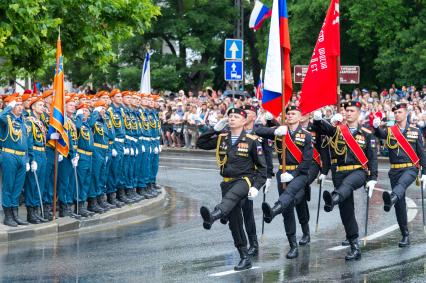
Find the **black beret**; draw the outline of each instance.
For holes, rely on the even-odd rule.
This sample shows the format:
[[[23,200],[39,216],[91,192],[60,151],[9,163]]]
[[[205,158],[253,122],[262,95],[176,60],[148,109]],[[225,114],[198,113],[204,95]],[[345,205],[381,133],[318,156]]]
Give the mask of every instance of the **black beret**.
[[[348,107],[354,107],[361,108],[362,105],[361,102],[357,101],[348,101],[345,106],[345,110]]]
[[[227,115],[229,115],[233,113],[234,114],[238,114],[244,117],[245,119],[247,116],[247,114],[244,109],[238,108],[232,108],[228,110]]]
[[[407,109],[407,104],[405,103],[400,103],[396,105],[392,108],[392,111],[395,111],[399,109]]]
[[[300,111],[300,109],[296,106],[292,105],[294,106],[288,106],[286,109],[286,113],[288,113],[290,111]]]
[[[256,113],[257,113],[257,111],[255,107],[251,105],[245,105],[241,108],[244,110],[247,110],[252,111]]]
[[[347,104],[347,102],[345,101],[343,102],[341,102],[340,105],[341,108],[346,108]]]

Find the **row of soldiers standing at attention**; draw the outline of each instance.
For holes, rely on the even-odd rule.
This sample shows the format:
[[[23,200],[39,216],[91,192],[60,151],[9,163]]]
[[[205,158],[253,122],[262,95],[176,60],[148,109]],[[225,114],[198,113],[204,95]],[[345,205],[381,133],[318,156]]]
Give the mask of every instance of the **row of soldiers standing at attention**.
[[[241,259],[234,270],[243,270],[252,267],[250,256],[257,256],[258,246],[256,235],[252,234],[254,222],[252,204],[248,205],[261,189],[269,190],[270,181],[267,169],[273,154],[262,141],[267,140],[273,142],[280,164],[276,174],[278,186],[279,198],[272,207],[266,202],[262,203],[263,218],[266,223],[270,223],[279,213],[283,215],[286,234],[290,247],[286,257],[290,259],[298,257],[298,245],[296,238],[296,230],[295,209],[302,228],[303,235],[298,244],[305,245],[310,242],[309,215],[310,186],[316,179],[323,183],[330,169],[334,190],[323,192],[324,210],[329,213],[338,205],[346,236],[341,245],[351,246],[345,260],[360,260],[359,231],[355,213],[354,191],[362,187],[371,195],[377,183],[378,169],[376,138],[383,139],[389,151],[391,191],[385,190],[383,194],[384,211],[388,212],[394,206],[402,237],[398,247],[405,247],[410,245],[405,198],[406,189],[417,179],[424,187],[426,183],[426,161],[421,133],[418,128],[410,127],[407,123],[407,105],[403,103],[397,105],[392,109],[395,114],[396,125],[385,129],[380,120],[375,118],[373,131],[359,125],[361,103],[356,101],[341,102],[339,111],[328,121],[323,118],[321,111],[314,112],[310,123],[310,116],[301,116],[300,110],[295,106],[289,106],[286,110],[286,124],[253,127],[246,128],[250,123],[250,116],[257,111],[249,106],[228,110],[228,117],[218,122],[214,129],[205,133],[199,138],[197,146],[203,149],[216,149],[216,156],[223,180],[221,184],[222,200],[211,212],[205,205],[200,210],[204,229],[210,229],[213,223],[218,219],[225,224],[229,221],[229,227]],[[285,140],[285,168],[283,164],[283,140]],[[247,250],[247,238],[244,229],[244,223],[248,234],[250,246]]]
[[[140,94],[136,92],[114,89],[110,92],[102,91],[94,95],[75,94],[69,93],[65,95],[65,107],[66,115],[64,127],[69,140],[69,152],[67,156],[58,155],[57,186],[57,198],[59,206],[59,217],[70,216],[76,218],[87,217],[129,204],[156,197],[160,192],[160,187],[156,183],[159,162],[161,125],[158,113],[159,105],[156,101],[159,96]],[[0,161],[2,172],[2,204],[4,212],[4,224],[10,226],[37,224],[53,220],[54,171],[55,149],[53,141],[59,139],[59,133],[48,134],[49,122],[53,91],[49,90],[40,95],[33,95],[28,90],[23,95],[15,94],[5,97],[6,106],[0,113]],[[19,200],[23,191],[27,215],[27,222],[18,216]]]

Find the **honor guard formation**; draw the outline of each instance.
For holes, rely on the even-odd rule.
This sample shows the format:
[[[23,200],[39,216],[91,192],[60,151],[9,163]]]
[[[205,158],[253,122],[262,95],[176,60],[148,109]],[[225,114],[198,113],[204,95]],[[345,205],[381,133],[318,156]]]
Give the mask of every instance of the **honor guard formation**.
[[[355,100],[340,103],[338,112],[324,117],[322,111],[316,111],[309,115],[302,116],[299,107],[293,104],[287,107],[285,124],[281,124],[270,116],[262,123],[255,123],[259,109],[249,104],[238,107],[232,107],[226,112],[226,117],[217,122],[213,128],[203,133],[197,141],[197,147],[206,150],[215,149],[217,162],[223,179],[220,184],[222,199],[214,208],[201,207],[200,212],[204,229],[210,230],[217,219],[223,224],[228,224],[236,247],[240,255],[240,262],[233,268],[237,271],[252,268],[251,257],[257,256],[259,249],[253,211],[253,200],[261,190],[268,193],[275,172],[279,197],[274,203],[262,202],[263,222],[271,223],[277,215],[282,215],[285,232],[290,248],[286,256],[289,259],[297,258],[299,246],[307,245],[310,241],[309,222],[310,218],[308,204],[311,198],[311,187],[317,179],[320,190],[330,170],[333,189],[322,193],[323,208],[326,213],[338,208],[345,233],[342,237],[342,245],[351,247],[344,260],[349,261],[361,259],[360,238],[359,226],[355,212],[354,192],[359,189],[365,190],[367,195],[367,207],[366,232],[368,223],[368,200],[377,184],[378,172],[378,161],[377,156],[378,146],[382,141],[389,154],[390,169],[389,174],[391,192],[384,191],[382,195],[384,211],[388,212],[394,207],[402,237],[398,247],[406,247],[410,245],[405,194],[408,187],[417,180],[417,184],[424,188],[426,180],[426,163],[422,135],[419,129],[409,124],[407,103],[396,104],[392,109],[396,123],[390,127],[376,115],[370,129],[364,127],[360,122],[362,104]],[[298,242],[296,238],[296,213],[303,235]],[[277,155],[280,167],[274,168],[272,158],[274,151]]]
[[[60,155],[56,158],[58,162],[57,185],[58,215],[53,215],[55,149],[52,142],[59,139],[59,133],[48,133],[50,113],[53,91],[48,89],[41,96],[28,91],[21,95],[16,93],[4,97],[5,106],[0,113],[0,136],[2,180],[2,203],[4,214],[4,224],[13,227],[20,225],[36,224],[52,221],[55,216],[80,218],[88,217],[130,204],[155,197],[160,193],[160,188],[156,183],[159,162],[161,122],[159,116],[158,96],[141,94],[136,92],[114,89],[110,92],[101,91],[94,95],[67,93],[65,97],[65,126],[66,134],[69,139],[69,154],[65,156]],[[18,211],[22,195],[27,213],[27,220],[19,218]]]

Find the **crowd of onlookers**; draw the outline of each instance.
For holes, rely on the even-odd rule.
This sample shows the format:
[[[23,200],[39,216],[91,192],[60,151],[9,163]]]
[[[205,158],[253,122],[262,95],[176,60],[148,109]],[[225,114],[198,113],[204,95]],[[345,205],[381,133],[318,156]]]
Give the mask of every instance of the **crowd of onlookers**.
[[[182,90],[175,94],[164,96],[160,101],[162,108],[161,117],[163,124],[163,133],[162,138],[164,147],[177,147],[194,148],[197,137],[202,133],[216,124],[225,114],[227,109],[231,107],[238,107],[245,104],[249,104],[259,108],[258,123],[265,123],[265,116],[269,116],[261,107],[261,101],[254,97],[240,98],[224,97],[220,91],[216,92],[209,89],[205,91],[200,91],[197,96],[190,92],[186,93]],[[414,86],[409,87],[403,86],[399,89],[392,85],[389,89],[385,89],[380,92],[356,88],[350,93],[341,96],[342,101],[356,100],[362,102],[361,118],[361,122],[364,127],[371,127],[375,117],[379,117],[390,126],[394,124],[394,115],[391,109],[397,103],[406,102],[410,113],[409,118],[409,123],[413,126],[419,127],[426,135],[426,85],[421,89],[417,90]],[[332,106],[322,108],[325,118],[330,118],[334,115],[336,107]],[[297,105],[300,93],[294,93],[290,103]]]

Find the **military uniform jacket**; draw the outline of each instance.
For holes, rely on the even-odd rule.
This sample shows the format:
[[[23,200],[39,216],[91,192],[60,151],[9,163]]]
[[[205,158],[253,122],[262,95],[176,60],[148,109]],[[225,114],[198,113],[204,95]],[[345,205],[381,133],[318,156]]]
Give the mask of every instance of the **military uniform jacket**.
[[[321,162],[321,174],[326,175],[327,175],[329,170],[330,170],[331,164],[329,148],[327,146],[323,146],[323,144],[327,141],[327,137],[324,135],[322,135],[319,127],[314,125],[313,123],[309,123],[309,124],[306,130],[310,132],[312,139],[312,143],[314,147],[318,152],[320,154]],[[312,161],[316,163],[315,159]]]
[[[8,106],[0,113],[0,122],[2,126],[2,136],[0,139],[2,148],[5,148],[18,151],[25,152],[25,156],[28,157],[28,134],[26,125],[23,117],[17,117],[11,113],[12,107]]]
[[[389,159],[391,164],[412,163],[412,161],[405,151],[400,147],[395,137],[393,136],[388,128],[385,130],[381,128],[378,128],[374,130],[375,135],[380,139],[385,140],[385,144],[389,151]],[[419,129],[415,127],[406,127],[402,133],[402,134],[415,151],[420,160],[419,162],[422,167],[422,175],[426,174],[426,157],[424,152],[424,148],[423,144],[422,135]]]
[[[125,137],[124,118],[123,115],[122,107],[116,107],[113,105],[110,106],[107,111],[108,114],[113,127],[114,127],[114,133],[116,138],[122,139],[126,138]]]
[[[83,115],[77,115],[75,125],[77,129],[78,145],[78,149],[80,149],[89,152],[93,152],[94,148],[93,133],[91,128],[94,123],[95,119],[91,116],[88,121],[83,121]]]
[[[289,172],[295,177],[302,175],[308,175],[310,166],[311,166],[313,153],[312,148],[312,143],[311,134],[305,130],[299,125],[295,131],[291,132],[289,131],[291,138],[297,147],[301,150],[302,154],[302,160],[299,165],[299,163],[295,157],[291,154],[289,150],[286,150],[286,165],[297,165],[297,169]],[[282,137],[275,136],[274,132],[276,128],[259,127],[256,131],[256,134],[264,138],[274,139],[275,149],[277,152],[280,165],[282,165]]]
[[[197,147],[207,150],[216,149],[216,156],[220,169],[220,173],[223,177],[232,178],[239,178],[248,177],[251,181],[253,187],[260,189],[264,184],[266,180],[266,163],[262,147],[257,136],[248,134],[243,130],[235,144],[232,144],[231,136],[231,132],[218,133],[213,130],[209,130],[200,136],[197,142]]]
[[[325,121],[321,120],[322,121],[315,121],[313,125],[319,126],[324,134],[330,138],[329,142],[331,155],[331,163],[337,166],[362,165],[349,147],[343,137],[342,134],[337,131],[337,128]],[[361,148],[365,154],[368,160],[367,167],[368,165],[368,176],[367,181],[373,180],[377,180],[378,172],[378,164],[374,133],[367,129],[359,126],[355,131],[351,133],[357,143]]]
[[[30,161],[32,161],[34,156],[34,150],[41,149],[41,148],[44,150],[46,143],[46,136],[47,130],[44,124],[41,120],[37,118],[32,113],[26,119],[25,118],[28,135],[28,153]],[[36,149],[33,148],[35,147]]]

